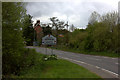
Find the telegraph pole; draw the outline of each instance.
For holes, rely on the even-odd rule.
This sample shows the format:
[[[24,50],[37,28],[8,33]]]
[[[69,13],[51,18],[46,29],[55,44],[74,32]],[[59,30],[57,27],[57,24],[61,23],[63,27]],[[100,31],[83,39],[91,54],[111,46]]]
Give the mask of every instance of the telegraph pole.
[[[67,28],[68,32],[69,31],[68,28],[69,25],[68,24],[69,20],[67,15],[67,26],[66,24]]]

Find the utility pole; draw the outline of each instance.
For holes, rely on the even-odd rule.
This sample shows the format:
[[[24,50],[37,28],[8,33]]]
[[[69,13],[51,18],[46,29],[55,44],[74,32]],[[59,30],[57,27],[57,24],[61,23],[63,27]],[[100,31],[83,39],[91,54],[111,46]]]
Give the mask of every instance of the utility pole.
[[[67,31],[68,29],[68,25],[69,27],[68,22],[67,20],[67,26],[66,24],[67,27]]]
[[[67,20],[66,27],[69,32],[68,28],[69,24],[68,26],[68,20],[69,22],[68,17],[67,15]]]

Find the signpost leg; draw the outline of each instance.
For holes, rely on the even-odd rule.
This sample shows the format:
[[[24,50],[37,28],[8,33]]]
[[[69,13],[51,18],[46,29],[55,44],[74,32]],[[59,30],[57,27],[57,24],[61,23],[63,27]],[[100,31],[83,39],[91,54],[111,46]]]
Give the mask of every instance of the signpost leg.
[[[52,47],[51,49],[51,55],[52,53]]]
[[[44,45],[44,51],[46,55],[46,47]]]
[[[53,53],[53,48],[52,50],[52,55]]]
[[[53,55],[53,49],[51,47],[51,52]]]
[[[51,52],[53,55],[53,48],[52,50],[53,46],[51,46]]]
[[[47,54],[47,46],[46,48],[46,56]]]
[[[56,37],[53,36],[49,34],[50,35],[46,35],[46,36],[42,38],[42,45],[45,45],[46,50],[45,54],[46,53],[47,56],[47,45],[50,46],[56,45]],[[53,49],[51,49],[51,53],[53,54]],[[49,55],[49,50],[48,53]]]

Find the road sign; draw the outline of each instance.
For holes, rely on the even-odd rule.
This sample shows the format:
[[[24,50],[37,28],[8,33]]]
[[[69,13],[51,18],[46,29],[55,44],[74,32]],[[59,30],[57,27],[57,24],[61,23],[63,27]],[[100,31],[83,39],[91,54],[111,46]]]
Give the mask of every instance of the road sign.
[[[55,37],[51,35],[46,35],[46,36],[42,38],[42,45],[56,45],[56,37]]]

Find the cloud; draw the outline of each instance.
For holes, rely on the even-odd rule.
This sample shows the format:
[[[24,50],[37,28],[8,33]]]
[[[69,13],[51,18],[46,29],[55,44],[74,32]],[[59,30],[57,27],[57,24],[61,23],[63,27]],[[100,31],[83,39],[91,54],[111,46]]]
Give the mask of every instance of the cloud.
[[[120,0],[79,0],[75,1],[67,2],[61,1],[63,2],[29,2],[26,7],[27,11],[27,13],[32,15],[33,17],[34,22],[38,19],[42,20],[40,21],[44,23],[50,22],[49,18],[54,16],[59,18],[61,20],[65,21],[69,21],[69,24],[73,24],[77,27],[82,28],[80,27],[84,28],[83,27],[85,28],[88,23],[88,19],[90,16],[90,15],[93,11],[97,11],[98,13],[102,14],[112,11],[116,11],[118,7],[118,1]]]

